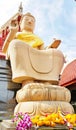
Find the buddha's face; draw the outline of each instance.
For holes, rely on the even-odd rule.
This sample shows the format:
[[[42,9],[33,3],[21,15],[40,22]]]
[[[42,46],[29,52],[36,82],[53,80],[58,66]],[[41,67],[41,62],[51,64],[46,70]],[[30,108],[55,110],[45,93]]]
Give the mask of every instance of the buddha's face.
[[[23,18],[22,22],[21,23],[21,30],[23,30],[33,32],[34,30],[35,24],[35,20],[32,16],[28,15],[25,15]]]

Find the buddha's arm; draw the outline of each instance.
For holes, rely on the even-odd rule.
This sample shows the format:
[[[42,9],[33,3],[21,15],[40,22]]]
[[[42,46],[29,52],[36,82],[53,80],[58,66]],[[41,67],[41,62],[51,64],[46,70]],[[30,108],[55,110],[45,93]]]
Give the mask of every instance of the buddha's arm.
[[[44,48],[44,44],[41,45],[37,48],[40,50],[52,48],[58,48],[59,44],[60,46],[61,40],[56,40],[56,39],[52,42],[54,43],[52,43],[48,46]]]
[[[43,44],[37,48],[40,50],[44,50],[44,44]]]
[[[2,52],[5,53],[6,53],[8,48],[9,44],[11,41],[12,40],[14,39],[18,29],[17,28],[19,27],[14,27],[10,29],[10,31],[7,36],[5,40],[2,48]]]

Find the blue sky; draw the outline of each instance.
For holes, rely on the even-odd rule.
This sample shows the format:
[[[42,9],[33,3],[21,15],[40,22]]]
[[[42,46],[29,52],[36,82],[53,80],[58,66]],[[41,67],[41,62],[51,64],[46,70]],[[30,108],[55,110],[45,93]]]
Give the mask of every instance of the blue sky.
[[[36,22],[35,33],[42,38],[46,46],[53,42],[53,38],[60,39],[61,39],[62,43],[60,45],[58,49],[60,49],[66,57],[67,64],[73,60],[76,59],[76,1],[74,0],[21,0],[23,1],[19,0],[1,0],[0,3],[0,26],[1,26],[12,16],[18,11],[18,7],[20,4],[20,2],[22,2],[23,8],[23,13],[30,12],[35,16],[36,20]]]

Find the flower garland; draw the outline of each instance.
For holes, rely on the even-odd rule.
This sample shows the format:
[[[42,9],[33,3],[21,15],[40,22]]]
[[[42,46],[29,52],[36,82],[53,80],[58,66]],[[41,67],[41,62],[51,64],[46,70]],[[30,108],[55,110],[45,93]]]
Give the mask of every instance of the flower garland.
[[[66,127],[70,130],[73,130],[74,127],[76,127],[76,114],[68,114],[64,116],[59,109],[57,113],[52,113],[45,116],[37,115],[36,115],[32,117],[30,117],[26,112],[25,114],[21,113],[21,112],[16,114],[12,120],[16,125],[16,130],[27,130],[31,129],[32,126],[38,126],[36,127],[45,126],[55,127],[58,123],[60,126],[60,124],[64,126],[68,126]]]
[[[31,119],[33,124],[33,125],[42,126],[46,126],[55,127],[58,123],[59,125],[68,126],[66,127],[70,130],[73,130],[74,127],[76,127],[76,114],[68,114],[64,116],[59,109],[57,113],[52,113],[45,116],[41,116],[37,115]]]
[[[30,117],[27,113],[24,114],[20,112],[21,113],[17,113],[12,120],[16,125],[16,130],[27,130],[31,128],[32,127],[32,123]]]

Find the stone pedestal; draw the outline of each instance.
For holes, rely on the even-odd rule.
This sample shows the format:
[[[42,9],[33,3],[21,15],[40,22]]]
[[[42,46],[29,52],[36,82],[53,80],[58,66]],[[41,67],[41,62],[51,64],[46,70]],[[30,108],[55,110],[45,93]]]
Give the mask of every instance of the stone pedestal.
[[[20,102],[35,101],[63,101],[70,102],[71,98],[71,96],[70,92],[67,88],[59,86],[59,85],[46,84],[42,83],[29,83],[23,86],[22,87],[21,89],[17,91],[16,98],[16,99],[18,103]]]
[[[28,112],[29,115],[33,115],[33,116],[37,115],[41,115],[43,116],[47,114],[55,112],[53,113],[56,113],[57,112],[59,107],[60,107],[62,113],[66,115],[69,111],[70,114],[74,113],[74,110],[71,104],[70,105],[71,96],[70,91],[66,88],[61,87],[61,86],[49,84],[41,83],[34,83],[36,82],[32,83],[23,84],[21,89],[17,91],[16,98],[16,99],[18,103],[15,108],[14,110],[14,114],[15,114],[19,112],[23,112],[24,113]]]

